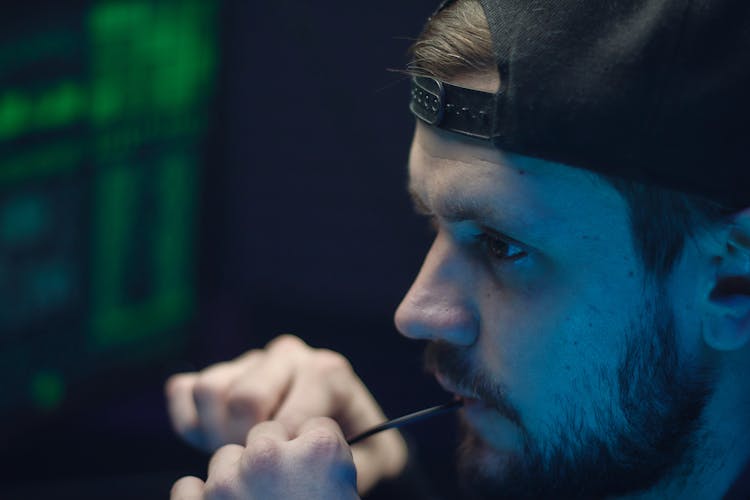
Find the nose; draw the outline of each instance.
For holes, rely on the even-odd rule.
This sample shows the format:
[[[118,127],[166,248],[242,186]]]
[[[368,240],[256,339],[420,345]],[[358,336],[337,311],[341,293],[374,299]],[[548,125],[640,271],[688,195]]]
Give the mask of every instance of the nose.
[[[471,262],[461,254],[461,250],[451,241],[449,236],[439,233],[432,245],[417,277],[396,311],[394,321],[399,332],[408,338],[431,340],[439,340],[467,347],[477,341],[479,322],[471,300],[474,282]]]

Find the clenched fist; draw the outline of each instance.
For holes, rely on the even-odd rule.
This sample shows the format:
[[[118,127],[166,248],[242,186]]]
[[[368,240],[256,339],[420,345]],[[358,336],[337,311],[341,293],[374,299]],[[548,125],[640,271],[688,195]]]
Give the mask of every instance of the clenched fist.
[[[250,438],[274,425],[277,441],[287,443],[283,449],[297,457],[304,429],[309,431],[314,422],[321,423],[319,417],[327,417],[333,420],[340,435],[350,437],[386,420],[377,403],[343,356],[330,350],[312,348],[295,336],[284,335],[272,340],[263,350],[252,350],[234,360],[209,367],[200,372],[173,375],[166,383],[167,403],[172,424],[177,433],[194,446],[212,452],[227,444],[243,445],[253,453]],[[382,479],[398,475],[405,466],[407,455],[405,443],[397,431],[387,431],[350,447],[357,473],[357,488],[361,495]],[[220,449],[212,462],[221,454],[248,455],[239,446]],[[279,464],[277,473],[283,475],[287,469]],[[349,450],[344,440],[342,446]],[[295,462],[291,458],[284,463]]]
[[[275,499],[296,500],[349,500],[358,498],[356,490],[356,473],[350,449],[338,425],[331,419],[320,417],[305,421],[295,437],[278,421],[269,421],[257,425],[249,432],[245,446],[227,445],[219,449],[210,461],[207,482],[194,477],[185,477],[176,482],[172,489],[171,500],[266,500]]]

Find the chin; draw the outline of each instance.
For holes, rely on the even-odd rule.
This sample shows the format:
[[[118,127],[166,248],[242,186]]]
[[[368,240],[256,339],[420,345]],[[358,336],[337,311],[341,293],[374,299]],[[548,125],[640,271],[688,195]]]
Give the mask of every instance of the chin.
[[[520,458],[517,452],[496,449],[491,446],[473,429],[464,422],[462,426],[463,430],[463,437],[458,450],[458,472],[462,490],[466,498],[498,498],[498,492],[504,490],[509,481],[512,481],[513,471],[518,464]]]

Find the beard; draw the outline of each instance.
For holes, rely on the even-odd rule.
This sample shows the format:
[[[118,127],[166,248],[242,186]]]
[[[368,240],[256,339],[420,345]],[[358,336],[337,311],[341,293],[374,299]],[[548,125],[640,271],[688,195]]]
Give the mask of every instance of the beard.
[[[424,355],[428,371],[440,373],[461,387],[471,387],[483,402],[515,424],[521,432],[522,449],[512,455],[503,455],[492,449],[466,421],[462,420],[462,441],[458,451],[459,481],[465,498],[486,499],[588,499],[632,494],[654,488],[666,479],[688,476],[696,465],[695,449],[701,438],[703,412],[714,389],[715,376],[705,365],[691,366],[680,358],[676,338],[676,324],[674,314],[661,293],[657,293],[625,331],[625,350],[616,367],[602,365],[589,373],[612,391],[589,403],[593,417],[587,423],[582,417],[583,409],[570,399],[554,409],[559,415],[544,439],[534,437],[524,425],[521,412],[511,403],[506,388],[473,367],[467,349],[440,342],[429,344]]]

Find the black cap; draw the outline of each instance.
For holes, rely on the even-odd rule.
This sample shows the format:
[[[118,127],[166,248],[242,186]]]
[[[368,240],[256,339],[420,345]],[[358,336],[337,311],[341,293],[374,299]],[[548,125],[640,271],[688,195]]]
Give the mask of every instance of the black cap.
[[[464,89],[431,79],[413,79],[412,112],[429,123],[424,113],[438,107],[432,124],[457,132],[490,139],[501,149],[699,195],[734,209],[750,206],[750,15],[750,1],[733,0],[480,0],[489,24],[501,85],[497,94],[476,93],[465,96]],[[429,106],[415,102],[419,95]],[[436,99],[428,90],[443,93]],[[479,120],[480,110],[490,115]]]

